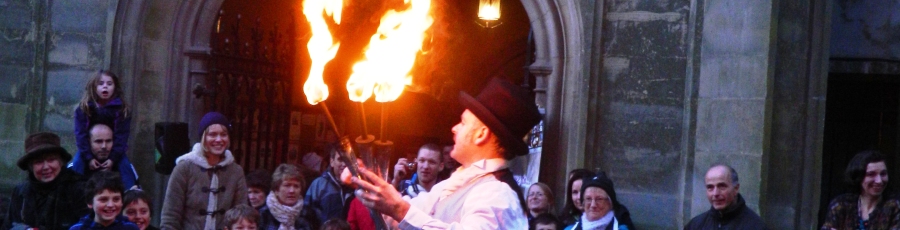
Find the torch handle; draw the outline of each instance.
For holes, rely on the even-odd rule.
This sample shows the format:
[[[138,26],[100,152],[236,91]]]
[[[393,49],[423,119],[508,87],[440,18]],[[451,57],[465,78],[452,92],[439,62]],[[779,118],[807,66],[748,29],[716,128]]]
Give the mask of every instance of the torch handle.
[[[353,148],[353,146],[348,137],[341,137],[340,144],[341,142],[341,149],[340,153],[345,161],[344,163],[348,166],[347,167],[353,176],[362,179],[361,175],[359,173],[359,167],[357,163],[357,159],[356,152]]]

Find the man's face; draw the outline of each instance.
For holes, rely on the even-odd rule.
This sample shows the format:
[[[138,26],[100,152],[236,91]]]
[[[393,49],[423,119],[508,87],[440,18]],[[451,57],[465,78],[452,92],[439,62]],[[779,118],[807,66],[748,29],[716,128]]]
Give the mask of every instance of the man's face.
[[[417,160],[416,158],[417,166],[417,171],[418,177],[420,181],[428,183],[432,182],[436,180],[439,172],[443,169],[443,165],[441,161],[441,157],[442,157],[440,152],[427,149],[419,149]]]
[[[265,203],[266,199],[266,195],[264,191],[262,189],[254,187],[248,187],[248,199],[252,207],[255,207],[253,208],[259,207]]]
[[[31,170],[34,176],[38,181],[46,183],[52,181],[59,175],[61,168],[60,156],[55,153],[50,154],[46,154],[32,161]]]
[[[722,166],[718,166],[710,169],[707,173],[705,178],[707,198],[715,210],[723,210],[733,203],[735,202],[739,188],[739,184],[733,184],[731,179],[730,170],[727,168]]]
[[[107,226],[112,223],[119,214],[122,208],[122,198],[120,192],[115,192],[105,189],[101,192],[94,195],[91,203],[87,206],[93,210],[95,214],[94,221],[102,225]]]
[[[554,223],[548,223],[544,224],[540,223],[537,223],[535,227],[535,230],[556,230],[558,229]]]
[[[454,135],[454,147],[450,154],[452,158],[461,163],[463,167],[467,167],[473,162],[464,154],[475,145],[475,138],[474,134],[476,129],[484,127],[484,125],[472,112],[467,109],[462,113],[460,122],[453,127],[451,131]]]
[[[296,205],[298,201],[302,199],[301,193],[303,188],[301,184],[298,180],[294,179],[286,179],[282,181],[279,187],[277,187],[275,191],[275,195],[281,204],[285,205],[290,206]]]
[[[332,172],[334,176],[340,176],[342,171],[347,167],[342,159],[341,154],[337,153],[332,153],[332,157],[330,161],[330,165],[332,168],[333,172]]]
[[[95,125],[90,131],[90,136],[91,150],[95,157],[98,162],[102,162],[107,160],[110,154],[113,144],[113,132],[108,126],[100,124],[102,125]]]

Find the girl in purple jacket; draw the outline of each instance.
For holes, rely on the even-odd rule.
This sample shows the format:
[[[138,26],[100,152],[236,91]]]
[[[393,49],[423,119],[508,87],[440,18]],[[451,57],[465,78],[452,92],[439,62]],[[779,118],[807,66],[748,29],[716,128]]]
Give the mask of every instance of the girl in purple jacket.
[[[118,77],[109,71],[99,70],[86,84],[84,93],[78,106],[75,110],[75,115],[74,129],[76,137],[77,153],[68,167],[84,175],[99,169],[110,169],[120,172],[125,186],[129,188],[137,184],[137,178],[132,165],[126,155],[130,130],[131,117],[128,106],[122,99],[123,91]],[[97,160],[91,150],[90,127],[98,123],[107,124],[113,131],[113,146],[108,158],[103,160]]]

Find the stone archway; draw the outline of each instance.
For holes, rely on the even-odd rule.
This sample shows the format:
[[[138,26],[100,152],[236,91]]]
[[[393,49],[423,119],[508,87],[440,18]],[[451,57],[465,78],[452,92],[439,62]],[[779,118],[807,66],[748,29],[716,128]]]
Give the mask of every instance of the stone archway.
[[[133,90],[131,101],[136,106],[133,136],[142,137],[153,137],[153,123],[165,121],[175,121],[188,122],[193,128],[201,115],[201,101],[195,99],[191,93],[192,87],[201,82],[207,63],[200,57],[210,52],[210,36],[216,22],[216,16],[224,0],[174,1],[155,1],[134,0],[118,2],[112,39],[111,69],[123,76],[132,76],[125,80],[126,86]],[[545,112],[545,141],[542,168],[566,169],[562,170],[545,170],[542,181],[559,181],[569,169],[584,167],[586,127],[565,120],[583,120],[587,115],[588,86],[582,83],[590,76],[589,69],[591,53],[586,37],[595,35],[592,24],[594,12],[580,12],[584,9],[595,9],[592,3],[580,3],[576,1],[542,0],[521,0],[531,21],[535,42],[535,62],[527,69],[537,77],[536,102]],[[152,164],[137,166],[145,190],[156,195],[154,205],[161,208],[167,177],[154,173]],[[154,162],[154,144],[151,138],[132,138],[134,162]],[[564,182],[550,184],[554,190],[565,190]],[[159,220],[159,213],[155,213],[154,219]]]

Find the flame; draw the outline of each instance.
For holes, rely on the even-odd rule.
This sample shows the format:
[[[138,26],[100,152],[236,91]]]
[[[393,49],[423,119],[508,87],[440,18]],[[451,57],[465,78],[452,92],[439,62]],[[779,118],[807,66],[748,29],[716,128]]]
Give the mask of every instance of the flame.
[[[413,77],[408,74],[413,67],[417,55],[420,51],[428,29],[433,24],[433,18],[430,14],[431,0],[404,0],[408,8],[400,11],[390,10],[383,16],[376,32],[371,38],[365,53],[365,59],[353,65],[353,73],[348,81],[347,87],[353,101],[365,101],[374,93],[376,102],[387,102],[395,100],[401,95],[406,85],[411,85]]]
[[[500,17],[500,0],[480,0],[479,6],[478,17],[483,20],[490,20],[488,21],[498,20]]]
[[[336,24],[340,24],[341,14],[343,6],[342,0],[303,0],[303,13],[310,24],[312,36],[308,42],[307,46],[311,61],[311,68],[307,80],[304,84],[303,89],[309,103],[314,105],[325,100],[329,96],[327,84],[326,86],[323,79],[324,66],[327,62],[334,58],[338,50],[340,43],[333,40],[326,20],[329,15]]]

